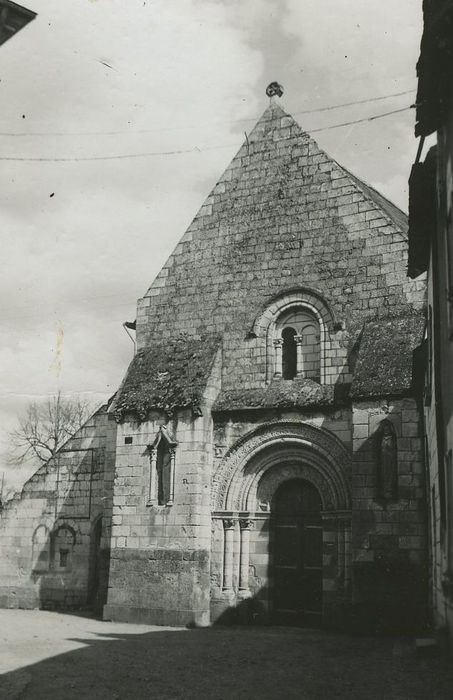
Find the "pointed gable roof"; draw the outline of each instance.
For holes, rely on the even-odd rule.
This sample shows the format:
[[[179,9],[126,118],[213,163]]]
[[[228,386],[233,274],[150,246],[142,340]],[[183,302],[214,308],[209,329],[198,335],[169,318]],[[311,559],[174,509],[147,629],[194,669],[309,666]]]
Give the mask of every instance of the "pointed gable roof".
[[[406,305],[423,306],[423,293],[410,286],[406,276],[406,241],[407,219],[403,212],[328,156],[280,105],[271,102],[207,198],[177,246],[138,305],[137,336],[139,347],[145,347],[158,341],[164,333],[184,332],[197,335],[212,331],[223,333],[226,328],[250,326],[257,311],[267,299],[288,288],[302,286],[319,290],[332,304],[337,317],[360,328],[365,317],[378,310],[379,304],[365,305],[360,297],[364,285],[373,277],[378,296],[390,296],[385,312],[403,312]],[[352,289],[345,299],[343,289]],[[390,247],[394,252],[390,267]]]
[[[246,204],[252,195],[256,204],[269,204],[276,198],[283,199],[285,193],[276,186],[293,174],[294,180],[302,178],[305,183],[320,179],[316,171],[333,174],[332,179],[341,179],[337,194],[345,199],[350,194],[361,195],[403,235],[407,234],[407,215],[371,186],[364,182],[322,151],[312,137],[302,129],[292,116],[285,112],[279,104],[272,100],[206,199],[174,251],[144,296],[154,296],[151,290],[162,287],[176,256],[187,251],[186,243],[190,243],[196,234],[209,224],[213,217],[220,217],[220,209],[231,209],[237,204]]]
[[[214,187],[161,271],[138,304],[137,337],[139,351],[152,353],[154,348],[170,347],[169,341],[180,334],[198,341],[212,334],[222,337],[223,367],[236,368],[223,374],[222,382],[224,391],[242,389],[238,381],[252,388],[262,386],[256,377],[265,375],[259,351],[243,344],[255,318],[271,300],[294,289],[310,289],[319,297],[325,299],[346,332],[343,342],[356,352],[361,329],[366,322],[411,314],[424,309],[424,282],[408,280],[407,275],[407,218],[395,205],[329,157],[280,105],[272,101]]]

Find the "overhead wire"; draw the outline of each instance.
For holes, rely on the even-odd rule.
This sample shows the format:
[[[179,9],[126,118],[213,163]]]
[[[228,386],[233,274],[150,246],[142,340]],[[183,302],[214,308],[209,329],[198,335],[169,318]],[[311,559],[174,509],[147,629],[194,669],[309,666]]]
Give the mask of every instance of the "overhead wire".
[[[352,125],[364,122],[369,122],[385,117],[402,112],[406,111],[415,107],[415,105],[409,105],[409,106],[395,110],[390,111],[369,117],[350,121],[326,127],[319,128],[310,130],[310,133],[316,133],[329,130]]]
[[[141,158],[145,157],[166,156],[194,153],[199,153],[212,150],[237,147],[237,143],[234,143],[215,146],[209,146],[202,148],[196,146],[188,149],[184,149],[161,151],[154,151],[130,154],[117,154],[102,156],[36,157],[8,156],[0,156],[0,161],[19,162],[78,162],[101,161]],[[311,134],[343,127],[372,121],[383,118],[412,109],[416,105],[410,105],[403,108],[359,119],[310,130]]]
[[[199,128],[203,125],[198,124],[196,125],[184,125],[173,127],[160,127],[149,129],[131,130],[71,132],[34,131],[28,132],[0,132],[0,137],[60,137],[97,136],[130,135],[189,129],[192,128]],[[302,115],[319,113],[352,106],[381,101],[414,93],[416,89],[414,89],[389,94],[381,96],[373,97],[306,110],[298,110],[291,112],[295,115]],[[231,121],[225,121],[213,122],[216,124],[231,124],[249,122],[256,122],[256,118],[243,118]]]

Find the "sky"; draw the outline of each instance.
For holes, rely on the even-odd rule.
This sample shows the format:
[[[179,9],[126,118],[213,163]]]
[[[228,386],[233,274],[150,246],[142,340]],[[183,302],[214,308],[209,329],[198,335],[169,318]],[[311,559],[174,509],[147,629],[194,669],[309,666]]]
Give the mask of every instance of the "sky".
[[[133,347],[121,324],[135,318],[136,300],[145,293],[198,209],[269,102],[264,88],[275,79],[285,87],[281,103],[331,156],[407,211],[407,178],[418,147],[413,134],[414,110],[405,110],[378,120],[332,129],[326,127],[408,107],[415,101],[416,67],[422,27],[421,0],[376,3],[371,0],[132,0],[21,0],[38,17],[0,48],[0,200],[2,268],[0,279],[0,471],[6,471],[6,480],[24,478],[24,474],[8,472],[5,455],[9,448],[8,433],[30,401],[40,401],[59,390],[100,404],[114,393],[132,357]],[[375,100],[319,112],[314,110],[370,99]],[[376,100],[399,92],[408,94]]]

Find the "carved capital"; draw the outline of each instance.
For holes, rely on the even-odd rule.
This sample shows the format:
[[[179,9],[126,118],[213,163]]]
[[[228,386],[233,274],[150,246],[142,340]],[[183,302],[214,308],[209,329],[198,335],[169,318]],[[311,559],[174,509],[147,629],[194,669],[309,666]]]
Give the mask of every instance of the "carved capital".
[[[234,529],[235,524],[235,520],[231,518],[224,518],[222,522],[223,522],[223,526],[225,530],[229,530]]]
[[[245,518],[239,520],[239,525],[241,530],[249,530],[253,528],[254,526],[254,520]]]
[[[297,346],[298,345],[303,345],[304,340],[304,336],[300,335],[296,335],[295,337],[294,335],[294,340]]]
[[[283,340],[282,338],[278,338],[273,340],[273,343],[275,347],[283,347]]]

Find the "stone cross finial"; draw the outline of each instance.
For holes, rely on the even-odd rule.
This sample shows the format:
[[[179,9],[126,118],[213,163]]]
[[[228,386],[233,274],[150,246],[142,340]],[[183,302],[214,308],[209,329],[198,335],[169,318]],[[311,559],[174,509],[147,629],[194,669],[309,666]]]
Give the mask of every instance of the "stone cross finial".
[[[266,95],[271,98],[275,96],[282,97],[283,93],[283,86],[281,86],[278,82],[274,81],[267,86],[266,91]]]

